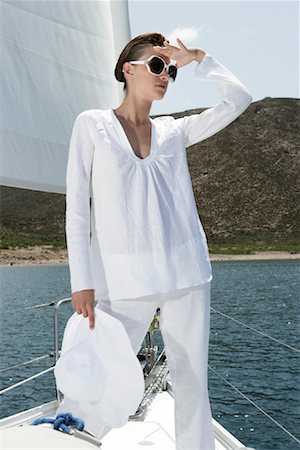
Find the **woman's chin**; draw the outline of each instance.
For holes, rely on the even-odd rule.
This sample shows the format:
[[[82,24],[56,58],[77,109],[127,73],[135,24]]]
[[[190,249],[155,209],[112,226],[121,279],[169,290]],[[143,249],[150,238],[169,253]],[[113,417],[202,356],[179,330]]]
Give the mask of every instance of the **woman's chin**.
[[[164,98],[166,91],[162,91],[160,92],[156,92],[155,96],[154,96],[155,98],[154,99],[158,100]]]

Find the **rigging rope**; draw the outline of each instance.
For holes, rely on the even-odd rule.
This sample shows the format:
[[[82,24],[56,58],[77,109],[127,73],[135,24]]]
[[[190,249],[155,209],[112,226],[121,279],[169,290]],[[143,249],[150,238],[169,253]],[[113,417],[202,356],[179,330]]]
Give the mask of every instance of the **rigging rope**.
[[[216,375],[229,385],[235,390],[243,397],[262,413],[272,421],[286,433],[293,439],[298,443],[300,444],[300,440],[289,431],[282,425],[272,417],[247,396],[235,386],[231,383],[214,369],[209,365],[208,364],[209,369],[213,371]]]
[[[273,337],[261,331],[256,329],[253,327],[249,325],[245,324],[237,319],[234,318],[218,310],[213,307],[211,307],[212,310],[217,313],[225,317],[238,323],[243,326],[252,330],[280,344],[290,349],[299,353],[300,353],[300,350]]]

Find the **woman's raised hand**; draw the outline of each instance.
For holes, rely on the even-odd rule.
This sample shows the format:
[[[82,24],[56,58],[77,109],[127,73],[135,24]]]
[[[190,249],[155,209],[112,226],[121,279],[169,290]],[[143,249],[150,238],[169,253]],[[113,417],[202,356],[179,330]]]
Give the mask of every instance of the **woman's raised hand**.
[[[94,295],[94,289],[90,289],[86,290],[79,291],[72,293],[72,307],[76,310],[78,314],[83,314],[83,317],[89,317],[89,326],[92,331],[95,327],[95,323],[94,302],[95,304]]]
[[[153,46],[153,49],[159,53],[164,54],[174,60],[177,60],[175,65],[179,68],[190,63],[191,61],[196,60],[202,59],[205,55],[205,51],[201,49],[197,48],[187,48],[178,37],[176,39],[179,44],[179,48],[175,46],[171,45],[166,41],[164,41],[164,47],[158,46]]]

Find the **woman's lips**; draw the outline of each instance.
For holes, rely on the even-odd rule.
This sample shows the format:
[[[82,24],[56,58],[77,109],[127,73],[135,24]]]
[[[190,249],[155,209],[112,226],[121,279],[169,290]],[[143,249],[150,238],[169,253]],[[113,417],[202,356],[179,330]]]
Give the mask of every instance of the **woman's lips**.
[[[166,86],[162,85],[156,85],[159,87],[165,90],[166,90]]]

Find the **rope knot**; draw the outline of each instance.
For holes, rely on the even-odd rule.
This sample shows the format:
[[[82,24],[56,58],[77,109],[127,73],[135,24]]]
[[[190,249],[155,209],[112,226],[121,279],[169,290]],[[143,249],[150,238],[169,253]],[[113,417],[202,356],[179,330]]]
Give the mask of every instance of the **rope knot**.
[[[71,430],[68,426],[76,426],[76,430],[82,431],[84,428],[84,421],[81,419],[73,416],[71,412],[67,412],[65,413],[56,414],[58,415],[54,418],[38,418],[31,422],[31,425],[36,425],[44,423],[49,423],[53,424],[53,428],[57,430],[61,431],[65,433],[71,434]]]

